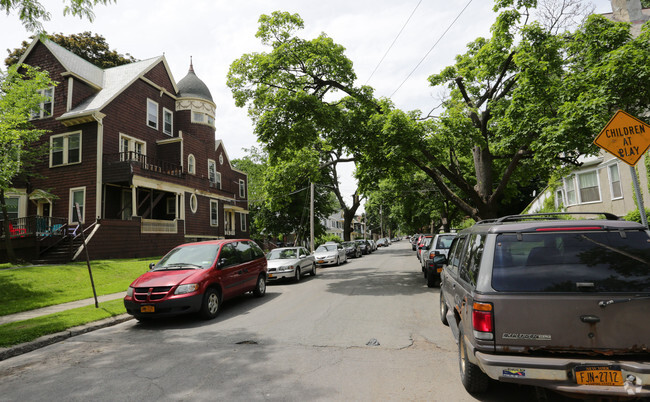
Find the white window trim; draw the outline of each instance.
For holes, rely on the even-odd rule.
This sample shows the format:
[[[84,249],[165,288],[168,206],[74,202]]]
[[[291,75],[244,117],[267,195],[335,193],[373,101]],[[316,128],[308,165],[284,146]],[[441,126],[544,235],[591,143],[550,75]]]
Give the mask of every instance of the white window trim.
[[[47,116],[44,112],[45,107],[44,106],[46,102],[44,101],[39,103],[38,112],[32,113],[30,117],[30,120],[42,119],[50,117],[53,115],[54,107],[54,101],[55,87],[53,86],[45,89],[41,89],[37,91],[43,97],[43,92],[47,90],[51,90],[52,94],[50,100],[51,107]]]
[[[195,194],[191,194],[190,199],[190,209],[192,213],[196,213],[198,209],[198,200]]]
[[[566,206],[566,201],[565,197],[564,190],[563,188],[557,188],[555,192],[555,208],[564,207]],[[558,201],[558,194],[560,198]]]
[[[240,198],[246,198],[246,190],[247,192],[245,180],[241,179],[239,181],[239,194]],[[242,190],[243,188],[243,192]]]
[[[210,200],[210,226],[214,227],[218,227],[219,226],[218,207],[218,201],[216,200]],[[213,223],[213,217],[212,213],[213,209],[212,209],[214,204],[216,207],[216,215],[214,218],[216,219],[216,223]]]
[[[151,128],[158,130],[159,122],[159,112],[158,103],[150,99],[147,99],[146,118],[146,125]],[[156,119],[155,126],[150,124],[149,119],[149,105],[155,105],[156,111]]]
[[[83,137],[82,135],[82,131],[77,131],[73,132],[54,135],[50,137],[49,168],[72,165],[81,163],[83,159],[83,146],[82,141]],[[68,160],[69,142],[68,138],[74,135],[79,135],[79,161],[70,163]],[[53,143],[55,138],[59,138],[64,136],[63,149],[63,160],[61,164],[53,165]]]
[[[580,204],[579,203],[579,198],[577,192],[576,176],[573,174],[568,177],[564,179],[564,192],[566,200],[566,206],[571,206]],[[574,203],[570,203],[569,196],[569,190],[566,183],[570,181],[573,183],[573,189],[575,196],[575,201]]]
[[[188,157],[188,173],[194,175],[196,174],[196,159],[193,154],[189,154]]]
[[[197,111],[193,110],[191,114],[191,123],[206,125],[214,128],[215,127],[214,118],[213,116],[207,113]],[[201,115],[203,120],[199,121],[194,117],[199,115]]]
[[[242,232],[246,232],[247,231],[246,222],[246,214],[242,213],[240,213],[240,229]]]
[[[73,215],[72,210],[73,212],[74,202],[73,193],[79,191],[83,191],[83,209],[81,218],[80,216],[81,222],[78,223],[85,223],[86,205],[86,194],[87,194],[85,185],[82,187],[69,188],[69,216],[68,221],[70,225],[76,222],[73,219]]]
[[[126,152],[130,151],[134,152],[135,150],[135,146],[134,148],[135,143],[139,143],[143,145],[142,150],[143,150],[142,155],[146,155],[147,153],[147,145],[146,141],[137,138],[121,133],[119,135],[119,146],[120,152]],[[121,149],[123,148],[123,139],[127,139],[128,141],[128,148],[130,149],[125,150]]]
[[[616,200],[623,199],[624,197],[623,187],[623,183],[621,179],[621,170],[618,161],[607,166],[608,182],[609,182],[610,194],[611,200]],[[614,197],[613,184],[611,173],[611,170],[612,166],[616,166],[618,171],[619,179],[619,183],[620,187],[621,195],[620,197]]]
[[[215,176],[216,180],[216,184],[218,184],[217,188],[220,190],[222,189],[222,183],[221,172],[217,171]]]
[[[168,108],[163,107],[163,111],[162,130],[166,135],[173,136],[173,129],[174,123],[173,125],[174,116],[171,110],[167,109]],[[167,113],[171,118],[171,127],[169,132],[165,130],[165,117]]]
[[[585,205],[589,204],[602,203],[602,194],[598,169],[592,169],[590,170],[582,171],[575,174],[576,194],[579,204],[585,204]],[[595,172],[596,176],[596,180],[598,189],[598,193],[599,199],[594,201],[582,201],[581,195],[581,191],[579,177],[579,176],[591,173]]]
[[[209,158],[207,162],[208,164],[208,181],[211,183],[216,183],[217,181],[216,175],[217,171],[217,165],[215,160],[210,159]],[[212,164],[214,166],[215,180],[216,181],[212,181],[210,177],[210,173],[211,169],[210,168]]]
[[[172,198],[168,198],[166,202],[166,213],[169,215],[173,214],[176,215],[176,197]],[[173,212],[170,207],[170,206],[173,207]]]

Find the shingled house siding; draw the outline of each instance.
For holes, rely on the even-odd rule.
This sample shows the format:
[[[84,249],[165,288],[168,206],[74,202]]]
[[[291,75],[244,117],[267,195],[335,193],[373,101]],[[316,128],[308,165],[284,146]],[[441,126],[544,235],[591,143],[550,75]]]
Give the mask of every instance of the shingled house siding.
[[[146,78],[150,80],[160,86],[166,89],[169,93],[174,93],[175,91],[171,81],[169,75],[162,62],[161,62],[148,71],[144,76]],[[172,111],[175,109],[167,107]]]
[[[80,104],[86,99],[90,96],[94,95],[98,91],[79,79],[74,78],[73,81],[73,90],[72,103],[71,105],[73,109]]]

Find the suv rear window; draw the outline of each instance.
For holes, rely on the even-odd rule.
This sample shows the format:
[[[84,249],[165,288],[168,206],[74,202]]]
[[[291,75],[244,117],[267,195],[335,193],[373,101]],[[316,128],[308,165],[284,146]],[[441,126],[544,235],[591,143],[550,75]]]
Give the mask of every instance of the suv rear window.
[[[437,245],[434,247],[437,249],[449,249],[453,240],[455,237],[455,235],[440,235],[439,237],[438,235]]]
[[[501,234],[497,235],[492,276],[492,287],[499,291],[544,292],[650,292],[650,240],[645,232],[639,231],[629,232],[603,232],[576,232],[521,234],[521,241],[516,234]]]

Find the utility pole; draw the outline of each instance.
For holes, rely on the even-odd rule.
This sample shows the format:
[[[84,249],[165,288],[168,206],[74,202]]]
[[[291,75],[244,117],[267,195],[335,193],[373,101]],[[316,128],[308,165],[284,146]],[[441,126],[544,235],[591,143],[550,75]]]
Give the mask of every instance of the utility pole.
[[[310,249],[312,254],[314,253],[314,182],[310,183]]]

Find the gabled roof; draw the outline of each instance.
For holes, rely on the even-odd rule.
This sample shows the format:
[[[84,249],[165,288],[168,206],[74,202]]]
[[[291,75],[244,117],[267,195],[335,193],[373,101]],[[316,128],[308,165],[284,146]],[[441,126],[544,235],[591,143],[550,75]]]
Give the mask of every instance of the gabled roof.
[[[36,38],[18,62],[22,64],[28,55],[40,40],[62,65],[68,73],[96,88],[99,91],[71,110],[61,116],[56,120],[65,120],[98,112],[138,79],[143,78],[145,74],[162,61],[173,87],[173,96],[178,92],[177,85],[175,81],[164,56],[160,56],[111,68],[105,70],[100,68],[53,42],[47,39],[43,40]]]
[[[59,62],[66,70],[66,72],[70,73],[94,87],[101,89],[103,81],[104,70],[96,66],[48,39],[42,40],[37,37],[20,58],[19,64],[22,64],[26,58],[39,41],[44,44]]]
[[[224,145],[222,140],[216,140],[215,143],[215,151],[218,150],[219,146],[221,146],[223,150],[223,152],[228,162],[230,169],[239,173],[241,173],[247,176],[247,173],[244,172],[232,166],[230,158],[227,153],[225,145]]]

